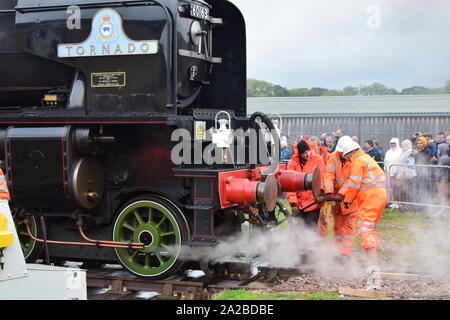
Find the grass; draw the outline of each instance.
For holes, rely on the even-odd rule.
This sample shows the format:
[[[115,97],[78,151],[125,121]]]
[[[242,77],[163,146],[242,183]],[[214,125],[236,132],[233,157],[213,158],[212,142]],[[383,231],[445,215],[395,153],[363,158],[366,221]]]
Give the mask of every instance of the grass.
[[[429,263],[430,255],[433,256],[433,260],[440,259],[444,261],[449,261],[450,257],[450,247],[447,241],[441,238],[447,238],[450,233],[450,221],[447,219],[442,219],[435,217],[430,217],[425,214],[418,212],[401,212],[397,210],[386,209],[377,227],[377,233],[382,242],[380,248],[380,255],[384,261],[400,261],[415,268],[420,268]]]
[[[302,293],[289,293],[267,292],[254,292],[246,290],[240,289],[235,290],[225,290],[218,296],[213,300],[340,300],[340,297],[338,295],[328,292]]]

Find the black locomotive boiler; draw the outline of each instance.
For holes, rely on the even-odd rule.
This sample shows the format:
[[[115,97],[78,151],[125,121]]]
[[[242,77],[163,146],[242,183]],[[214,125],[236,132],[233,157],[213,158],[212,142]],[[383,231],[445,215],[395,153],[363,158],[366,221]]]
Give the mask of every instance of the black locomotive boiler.
[[[249,159],[255,152],[244,137],[245,162],[238,164],[237,157],[221,145],[220,135],[236,129],[248,130],[260,126],[274,129],[268,117],[258,113],[248,119],[246,107],[246,44],[244,19],[238,9],[227,0],[1,0],[0,5],[0,154],[11,197],[11,205],[25,256],[30,262],[43,254],[44,240],[50,259],[108,262],[119,262],[131,272],[142,277],[159,278],[168,276],[181,266],[180,250],[184,246],[215,246],[225,235],[239,231],[245,213],[263,223],[262,213],[273,212],[280,192],[317,188],[318,175],[303,175],[285,170],[275,162],[277,155],[266,142],[257,145],[271,155],[272,163],[250,163]],[[186,144],[202,154],[211,144],[210,133],[219,138],[211,155],[222,160],[216,162],[198,161],[196,153],[182,153],[183,162],[173,161],[173,150],[180,143],[174,137],[180,129],[192,135]],[[231,137],[230,145],[239,139]]]

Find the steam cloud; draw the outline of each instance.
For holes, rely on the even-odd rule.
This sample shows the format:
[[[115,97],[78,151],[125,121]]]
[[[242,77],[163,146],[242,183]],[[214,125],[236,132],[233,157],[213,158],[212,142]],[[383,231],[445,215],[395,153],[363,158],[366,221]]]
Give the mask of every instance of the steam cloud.
[[[292,268],[298,267],[312,270],[316,273],[336,277],[349,278],[363,276],[368,270],[368,265],[363,250],[355,243],[353,257],[343,260],[333,239],[320,236],[317,231],[306,226],[302,222],[291,219],[284,230],[273,229],[265,232],[254,227],[250,236],[244,232],[240,235],[227,238],[214,247],[183,247],[181,254],[181,259],[204,261],[211,263],[233,260],[256,261],[263,262],[273,267]],[[388,238],[388,233],[378,234],[381,240],[379,255],[381,271],[388,272],[415,272],[432,275],[448,275],[450,268],[450,221],[434,217],[430,217],[423,226],[402,226],[408,234],[409,241],[399,242]],[[423,212],[425,218],[427,213]]]

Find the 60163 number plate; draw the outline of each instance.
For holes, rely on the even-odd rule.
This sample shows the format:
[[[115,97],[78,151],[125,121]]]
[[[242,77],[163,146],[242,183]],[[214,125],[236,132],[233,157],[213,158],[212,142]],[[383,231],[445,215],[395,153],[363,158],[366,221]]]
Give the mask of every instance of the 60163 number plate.
[[[195,4],[191,4],[190,7],[190,15],[193,17],[201,19],[208,20],[210,19],[210,11],[207,7]]]

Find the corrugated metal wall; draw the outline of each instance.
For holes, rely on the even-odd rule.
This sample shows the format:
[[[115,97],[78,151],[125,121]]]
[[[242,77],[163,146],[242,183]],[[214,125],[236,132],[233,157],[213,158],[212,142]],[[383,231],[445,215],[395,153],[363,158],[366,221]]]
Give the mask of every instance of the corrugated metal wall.
[[[363,144],[365,140],[372,139],[379,140],[386,150],[389,149],[389,143],[391,138],[396,137],[401,141],[410,137],[415,131],[426,132],[431,132],[435,137],[438,132],[443,131],[450,135],[450,117],[442,117],[428,116],[425,114],[422,116],[382,116],[378,117],[370,116],[366,117],[362,115],[358,116],[340,117],[328,117],[296,116],[290,115],[283,118],[283,126],[282,131],[284,135],[288,136],[291,143],[300,135],[315,135],[320,136],[322,133],[335,131],[341,128],[345,130],[348,135],[352,136],[357,135],[360,139],[360,143]]]

